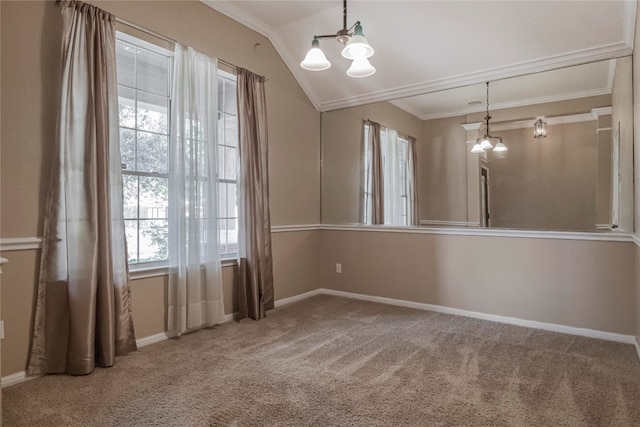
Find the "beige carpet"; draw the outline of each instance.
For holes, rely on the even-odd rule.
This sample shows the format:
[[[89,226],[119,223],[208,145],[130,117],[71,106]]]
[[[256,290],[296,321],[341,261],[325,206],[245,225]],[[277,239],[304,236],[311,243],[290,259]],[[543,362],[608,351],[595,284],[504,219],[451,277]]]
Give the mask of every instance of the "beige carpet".
[[[318,296],[271,312],[265,320],[234,322],[141,349],[138,353],[118,359],[117,366],[83,377],[49,376],[7,388],[3,390],[5,426],[143,426],[147,425],[178,426],[429,426],[433,425],[518,426],[640,426],[640,366],[633,346],[465,318],[327,296]]]

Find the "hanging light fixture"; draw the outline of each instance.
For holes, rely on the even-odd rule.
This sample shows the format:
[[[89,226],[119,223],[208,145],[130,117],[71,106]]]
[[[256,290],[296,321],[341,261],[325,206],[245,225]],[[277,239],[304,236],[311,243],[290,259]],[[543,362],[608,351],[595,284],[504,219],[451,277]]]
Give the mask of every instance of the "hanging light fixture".
[[[331,35],[316,35],[313,40],[311,48],[300,65],[304,69],[312,71],[321,71],[329,68],[331,64],[322,51],[319,46],[319,39],[332,38],[341,43],[346,45],[343,49],[341,53],[344,58],[352,60],[352,64],[347,73],[350,77],[359,78],[367,77],[375,73],[376,69],[372,66],[368,59],[375,53],[364,36],[361,23],[358,21],[348,29],[347,26],[347,0],[343,0],[343,28]]]
[[[471,150],[471,153],[475,153],[478,154],[490,149],[493,148],[493,151],[501,152],[508,151],[508,149],[504,143],[501,137],[495,137],[490,135],[489,128],[489,121],[491,118],[489,114],[489,82],[486,83],[487,89],[486,116],[485,115],[486,127],[486,131],[484,136],[477,139],[474,145]],[[494,148],[492,143],[492,139],[498,140],[498,142]]]
[[[542,121],[542,119],[538,119],[534,124],[534,138],[537,139],[542,138],[546,138],[547,134],[547,126],[546,122]]]

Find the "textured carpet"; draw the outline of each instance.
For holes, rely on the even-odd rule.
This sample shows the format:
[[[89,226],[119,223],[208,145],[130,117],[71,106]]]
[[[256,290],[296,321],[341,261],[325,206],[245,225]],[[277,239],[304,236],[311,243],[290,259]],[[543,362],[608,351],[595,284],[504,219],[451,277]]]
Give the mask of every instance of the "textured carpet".
[[[120,358],[114,368],[98,370],[86,377],[48,376],[7,388],[3,390],[5,427],[22,425],[53,426],[140,426],[151,425],[184,426],[424,426],[429,425],[524,426],[640,426],[640,367],[633,346],[484,321],[328,296],[319,296],[272,311],[265,320],[233,322],[144,348],[132,355]]]

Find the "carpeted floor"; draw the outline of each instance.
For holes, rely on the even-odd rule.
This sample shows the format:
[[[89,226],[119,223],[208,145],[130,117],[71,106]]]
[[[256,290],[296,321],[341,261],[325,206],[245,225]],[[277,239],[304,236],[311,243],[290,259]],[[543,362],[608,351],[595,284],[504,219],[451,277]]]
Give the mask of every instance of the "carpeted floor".
[[[3,389],[4,426],[227,426],[430,426],[434,425],[477,426],[640,426],[640,367],[634,346],[484,321],[328,296],[319,296],[271,312],[265,320],[234,322],[140,349],[136,354],[120,358],[114,368],[98,370],[86,377],[49,376]]]

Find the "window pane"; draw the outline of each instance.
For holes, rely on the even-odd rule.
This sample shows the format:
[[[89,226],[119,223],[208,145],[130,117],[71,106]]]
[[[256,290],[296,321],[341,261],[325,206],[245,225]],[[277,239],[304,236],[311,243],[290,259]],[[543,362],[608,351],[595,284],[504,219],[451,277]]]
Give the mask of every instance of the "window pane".
[[[119,41],[116,44],[117,83],[132,87],[134,86],[135,54],[137,50],[135,46]]]
[[[224,157],[224,169],[220,171],[222,175],[222,179],[236,180],[237,160],[236,161],[237,149],[235,148],[223,147]]]
[[[139,214],[141,219],[166,219],[168,216],[168,179],[164,178],[147,177],[141,176],[139,179],[140,192],[139,190]]]
[[[126,174],[123,174],[123,213],[125,219],[134,219],[138,217],[138,177]]]
[[[227,193],[228,183],[219,183],[218,188],[218,217],[227,217],[227,202],[226,204],[227,197]]]
[[[168,258],[168,220],[140,220],[140,239],[139,262],[144,262],[164,260]]]
[[[236,83],[225,79],[224,92],[225,90],[224,99],[224,105],[221,109],[226,113],[233,115],[237,115],[237,102],[236,87]]]
[[[119,125],[124,127],[135,128],[135,90],[127,88],[122,86],[118,86],[119,116]]]
[[[168,134],[168,114],[167,97],[154,95],[143,92],[138,92],[137,115],[137,125],[138,129],[164,134]]]
[[[137,55],[137,65],[136,88],[159,95],[167,96],[169,92],[168,87],[168,58],[160,54],[140,49]]]
[[[137,253],[138,245],[137,247],[138,239],[137,241],[138,231],[138,226],[136,220],[125,220],[125,231],[127,247],[128,255],[128,263],[134,263],[138,262],[138,257]]]
[[[135,163],[135,131],[130,129],[120,128],[120,142],[121,164],[123,170],[134,171],[136,166]]]
[[[227,217],[237,217],[237,199],[236,192],[237,186],[234,182],[233,184],[227,184],[227,197],[226,201],[227,209]]]
[[[153,133],[139,131],[137,141],[137,161],[136,170],[142,172],[147,172],[164,174],[168,173],[168,140],[167,136]]]
[[[237,147],[238,143],[238,136],[237,132],[238,126],[237,117],[228,115],[225,115],[224,125],[225,129],[224,140],[224,144],[233,147]]]
[[[219,219],[220,245],[220,251],[222,254],[227,253],[237,253],[238,249],[238,232],[237,219]]]

